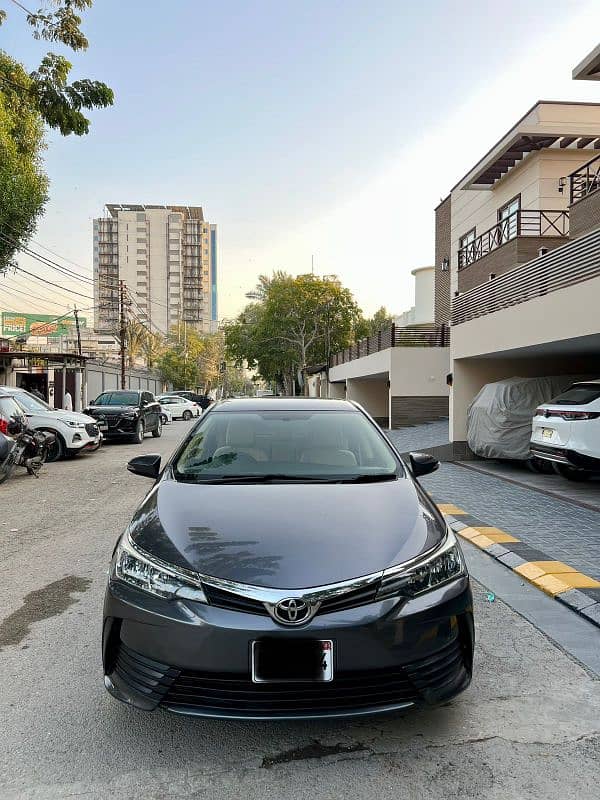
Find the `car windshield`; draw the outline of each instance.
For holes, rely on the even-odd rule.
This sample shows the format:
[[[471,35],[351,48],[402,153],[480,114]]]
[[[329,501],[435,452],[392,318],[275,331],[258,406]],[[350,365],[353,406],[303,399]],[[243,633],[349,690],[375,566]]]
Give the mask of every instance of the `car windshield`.
[[[402,466],[385,440],[363,414],[357,411],[287,411],[223,412],[208,414],[203,423],[192,432],[174,463],[175,479],[194,482],[209,480],[261,479],[284,480],[388,480],[403,474]]]
[[[139,403],[139,396],[137,393],[129,392],[108,392],[102,394],[94,401],[93,405],[104,406],[137,406]]]
[[[570,387],[563,393],[550,402],[553,405],[585,405],[600,398],[600,383],[589,383],[587,384],[575,384]]]
[[[18,393],[16,396],[17,401],[28,411],[33,413],[38,412],[46,413],[48,410],[55,411],[51,407],[42,400],[35,397],[27,392],[23,391]]]
[[[9,420],[14,416],[23,417],[23,409],[15,399],[15,398],[8,396],[0,396],[0,419]]]

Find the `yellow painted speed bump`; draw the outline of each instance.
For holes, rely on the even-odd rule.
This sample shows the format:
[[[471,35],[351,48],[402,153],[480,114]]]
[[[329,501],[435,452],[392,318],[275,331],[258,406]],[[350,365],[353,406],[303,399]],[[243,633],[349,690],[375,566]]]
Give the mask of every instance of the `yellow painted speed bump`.
[[[578,570],[562,562],[558,561],[534,561],[530,563],[540,568],[544,573],[553,574],[574,573]]]
[[[535,580],[543,575],[547,574],[545,570],[536,565],[532,562],[527,562],[519,566],[515,567],[514,571],[531,581]]]
[[[555,596],[564,592],[571,588],[563,580],[563,575],[557,575],[545,574],[531,581],[536,586],[540,588],[548,595]]]
[[[576,570],[563,562],[547,560],[549,561],[541,561],[529,562],[516,567],[514,571],[524,577],[529,581],[540,588],[548,594],[554,596],[575,588],[600,588],[600,582]]]

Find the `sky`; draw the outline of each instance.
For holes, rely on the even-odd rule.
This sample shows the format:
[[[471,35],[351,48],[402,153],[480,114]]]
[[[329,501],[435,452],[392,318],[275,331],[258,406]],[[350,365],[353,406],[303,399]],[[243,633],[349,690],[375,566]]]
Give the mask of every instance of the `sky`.
[[[259,275],[279,268],[294,274],[311,271],[311,258],[317,274],[337,274],[367,315],[383,305],[397,314],[413,305],[413,268],[434,263],[434,208],[471,166],[539,99],[600,101],[600,83],[571,81],[571,69],[598,43],[600,4],[595,0],[545,0],[543,7],[515,0],[483,1],[327,0],[175,0],[161,4],[138,0],[96,0],[82,23],[91,48],[77,55],[32,38],[22,11],[10,0],[0,0],[10,17],[0,29],[0,47],[33,70],[47,49],[66,53],[73,64],[72,78],[90,77],[106,82],[115,92],[115,106],[92,113],[90,134],[81,138],[49,132],[45,163],[50,180],[50,200],[30,247],[48,247],[92,275],[92,218],[102,215],[105,203],[189,204],[203,206],[206,220],[217,224],[219,240],[219,318],[230,318],[241,310]],[[58,314],[67,309],[68,295],[20,274],[7,282],[39,295],[31,310]],[[21,266],[62,284],[61,277],[25,256],[19,256]],[[0,306],[12,310],[27,310],[1,291]],[[63,286],[89,293],[74,282]]]

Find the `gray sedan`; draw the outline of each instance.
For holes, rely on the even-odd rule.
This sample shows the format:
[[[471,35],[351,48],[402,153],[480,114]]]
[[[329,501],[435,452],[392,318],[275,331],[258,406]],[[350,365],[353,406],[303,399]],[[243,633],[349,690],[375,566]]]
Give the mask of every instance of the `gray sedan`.
[[[177,713],[209,717],[259,719],[352,716],[445,702],[466,688],[471,680],[474,640],[471,591],[464,558],[456,538],[416,479],[439,466],[432,456],[414,453],[406,465],[375,423],[357,405],[344,401],[273,399],[225,400],[204,413],[164,467],[158,455],[138,455],[127,468],[155,481],[114,550],[105,601],[103,633],[104,683],[113,696],[142,710],[164,708]]]

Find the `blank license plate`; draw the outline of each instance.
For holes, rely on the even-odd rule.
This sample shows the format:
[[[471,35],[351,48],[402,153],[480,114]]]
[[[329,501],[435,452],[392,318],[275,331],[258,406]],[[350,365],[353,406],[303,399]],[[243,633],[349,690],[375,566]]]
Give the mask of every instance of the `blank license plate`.
[[[297,639],[284,639],[278,638],[252,641],[252,680],[256,683],[279,682],[325,682],[333,680],[333,640]]]
[[[551,439],[554,433],[553,429],[546,428],[542,428],[542,437],[545,439]]]

